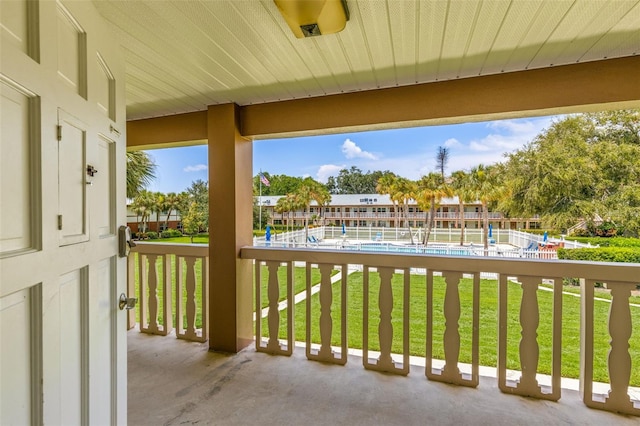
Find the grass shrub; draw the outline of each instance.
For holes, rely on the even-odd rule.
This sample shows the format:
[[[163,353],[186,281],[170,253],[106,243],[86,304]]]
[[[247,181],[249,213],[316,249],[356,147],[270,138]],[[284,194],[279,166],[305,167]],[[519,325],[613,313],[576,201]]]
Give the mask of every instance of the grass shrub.
[[[583,237],[571,236],[566,239],[586,244],[588,243],[602,247],[633,247],[640,248],[640,239],[636,238],[614,237],[609,238],[607,237]]]
[[[163,239],[167,238],[182,237],[182,232],[176,229],[169,229],[162,231],[161,236]]]
[[[612,262],[635,263],[640,263],[640,248],[630,247],[605,247],[601,248],[564,249],[558,249],[558,259],[575,260],[598,262]]]

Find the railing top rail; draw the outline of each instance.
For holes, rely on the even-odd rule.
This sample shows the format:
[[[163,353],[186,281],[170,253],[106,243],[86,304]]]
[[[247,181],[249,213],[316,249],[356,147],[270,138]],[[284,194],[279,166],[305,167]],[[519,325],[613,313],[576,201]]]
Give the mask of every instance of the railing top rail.
[[[209,244],[166,243],[142,242],[136,241],[136,246],[130,251],[145,254],[154,254],[156,255],[171,254],[182,256],[186,256],[207,257],[209,254]]]
[[[246,246],[241,249],[240,257],[244,259],[257,259],[271,261],[305,261],[313,263],[340,264],[357,264],[381,267],[404,268],[424,268],[439,271],[485,272],[505,274],[511,276],[530,276],[550,278],[563,277],[587,278],[605,282],[617,282],[640,283],[640,264],[557,260],[500,258],[477,256],[448,256],[417,254],[383,253],[385,254],[335,250],[258,247]]]

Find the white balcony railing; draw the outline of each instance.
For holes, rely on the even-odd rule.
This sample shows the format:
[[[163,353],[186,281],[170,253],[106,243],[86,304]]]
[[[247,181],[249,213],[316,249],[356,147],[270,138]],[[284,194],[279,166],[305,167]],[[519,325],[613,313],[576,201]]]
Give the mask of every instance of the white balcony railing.
[[[308,250],[245,247],[241,251],[241,258],[255,260],[256,305],[260,306],[266,284],[266,328],[256,320],[256,350],[276,354],[292,354],[295,327],[304,327],[308,359],[340,364],[348,362],[346,329],[348,272],[355,267],[362,272],[362,287],[355,289],[358,300],[362,300],[362,347],[364,368],[404,375],[409,374],[409,329],[413,320],[411,310],[411,274],[424,274],[426,282],[426,333],[424,337],[426,376],[431,380],[475,387],[479,384],[479,349],[482,343],[494,343],[495,336],[480,334],[480,314],[484,306],[480,297],[481,277],[488,273],[497,278],[498,300],[497,375],[500,391],[554,401],[561,397],[562,341],[563,307],[563,277],[581,278],[580,339],[580,387],[584,403],[590,407],[640,416],[640,402],[631,400],[629,386],[632,373],[630,342],[636,354],[640,341],[636,336],[632,342],[632,316],[638,318],[640,307],[629,305],[630,292],[640,282],[639,265],[536,260],[507,260],[492,258],[431,256],[398,254],[375,254],[314,249]],[[610,347],[607,361],[610,390],[607,394],[594,394],[594,285],[604,282],[611,291],[610,311],[607,319]],[[296,324],[292,309],[288,309],[286,321],[280,317],[279,305],[294,306],[293,267],[302,265],[306,267],[306,294],[311,294],[311,267],[319,268],[319,305],[312,304],[311,297],[306,297],[306,320]],[[516,381],[508,379],[507,356],[508,335],[520,338],[517,353],[520,376]],[[519,313],[510,312],[507,305],[509,282],[520,283]],[[539,286],[543,283],[552,287],[552,311],[542,310],[539,304]],[[550,352],[551,376],[546,382],[538,375],[541,351]],[[541,323],[551,326],[551,347],[541,347],[537,336]],[[444,299],[436,305],[434,298],[434,276],[443,276],[445,284]],[[462,303],[460,285],[464,276],[472,278],[472,289]],[[433,356],[433,347],[437,344],[444,348],[444,364],[436,366],[438,362]],[[470,367],[459,362],[463,345],[471,354]],[[463,324],[472,332],[469,340],[461,339],[462,319],[472,324]],[[400,275],[401,291],[391,285],[394,275]],[[277,271],[283,264],[286,269],[285,282],[281,282]],[[319,344],[310,341],[314,326],[318,330]],[[392,348],[394,333],[401,336],[402,343]],[[379,352],[377,359],[369,359],[373,345]],[[331,279],[334,268],[341,272],[340,280]],[[443,323],[444,333],[437,335],[432,330]],[[378,328],[368,326],[370,321],[378,322]],[[332,346],[332,338],[340,342],[338,346]],[[339,307],[333,302],[334,298],[340,298]],[[268,277],[262,278],[265,266]],[[433,318],[443,318],[440,324]]]
[[[172,330],[175,322],[176,337],[184,340],[203,342],[208,339],[208,274],[209,270],[208,245],[174,244],[145,243],[137,242],[128,258],[128,278],[129,294],[136,294],[138,298],[138,309],[130,312],[129,323],[130,329],[138,321],[141,332],[160,335],[168,335]]]
[[[630,304],[630,293],[640,281],[640,265],[539,260],[513,260],[472,256],[456,257],[311,249],[291,249],[243,247],[241,258],[255,261],[256,305],[263,319],[256,322],[256,350],[276,354],[291,354],[295,340],[294,329],[303,329],[308,359],[341,364],[348,362],[347,319],[350,315],[347,294],[361,301],[361,336],[364,368],[404,375],[410,372],[410,328],[416,321],[416,310],[411,308],[415,297],[425,297],[426,310],[417,313],[424,316],[425,331],[420,340],[411,344],[426,348],[423,356],[427,379],[475,387],[479,385],[480,347],[497,344],[497,376],[499,387],[503,392],[556,401],[563,395],[560,385],[563,351],[580,352],[580,387],[584,403],[590,407],[640,416],[640,402],[631,399],[629,386],[640,346],[640,335],[632,332],[640,314],[640,306]],[[138,282],[140,331],[167,336],[176,323],[176,336],[201,342],[207,340],[208,310],[208,247],[199,245],[139,243],[129,258],[129,278],[130,294]],[[480,317],[486,308],[479,291],[489,285],[494,285],[497,296],[497,337],[480,326]],[[287,309],[286,320],[280,309],[294,306],[294,267],[306,268],[303,293],[318,293],[317,300],[306,296],[304,320],[294,315],[294,309]],[[563,313],[562,282],[565,277],[581,279],[580,310]],[[611,299],[607,318],[596,317],[594,290],[595,283],[604,283],[610,291]],[[574,349],[562,341],[562,325],[579,314],[580,346]],[[594,382],[595,366],[605,363],[610,391],[602,393],[600,384]],[[597,333],[608,333],[609,350],[606,356],[594,350],[594,337],[602,337]],[[362,272],[361,287],[350,282],[349,273],[355,270]],[[541,293],[552,291],[551,306],[540,306]],[[550,376],[541,375],[542,352],[547,354],[544,363],[550,363]],[[418,296],[413,279],[418,275],[423,282],[422,296]],[[551,334],[550,343],[541,343],[538,336],[543,331]],[[436,359],[434,347],[443,349],[444,361]],[[462,353],[471,360],[467,365],[459,362]],[[517,311],[507,301],[516,297]],[[518,380],[513,380],[513,369],[520,372]],[[519,340],[519,346],[509,345],[515,337]],[[394,335],[401,336],[400,344],[394,343]],[[471,284],[462,284],[463,278],[471,278]],[[492,284],[480,278],[494,278]],[[277,273],[284,266],[286,274]],[[433,292],[436,286],[444,292]]]

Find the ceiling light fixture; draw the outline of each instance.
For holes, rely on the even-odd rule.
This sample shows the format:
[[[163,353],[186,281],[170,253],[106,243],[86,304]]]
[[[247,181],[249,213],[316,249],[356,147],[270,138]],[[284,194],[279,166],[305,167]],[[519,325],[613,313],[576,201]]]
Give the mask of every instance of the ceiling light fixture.
[[[297,38],[301,38],[336,33],[344,29],[349,18],[349,11],[345,0],[273,0],[292,31]]]

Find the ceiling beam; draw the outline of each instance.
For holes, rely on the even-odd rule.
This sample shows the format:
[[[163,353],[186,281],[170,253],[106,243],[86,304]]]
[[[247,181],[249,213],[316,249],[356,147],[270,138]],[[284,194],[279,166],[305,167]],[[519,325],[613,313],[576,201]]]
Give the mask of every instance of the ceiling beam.
[[[130,150],[136,150],[206,144],[208,135],[207,116],[207,111],[200,111],[196,112],[186,113],[140,120],[127,121],[127,148]]]
[[[258,139],[351,131],[454,123],[621,108],[640,107],[640,80],[637,75],[640,68],[640,56],[629,57],[509,73],[391,88],[244,106],[240,108],[242,136]],[[128,147],[136,149],[165,146],[175,146],[206,142],[206,111],[128,122],[127,129]]]
[[[256,138],[279,137],[310,133],[332,133],[348,129],[352,130],[397,127],[477,121],[518,116],[546,115],[614,107],[640,106],[640,56],[462,79],[320,97],[244,106],[241,113],[242,135]]]

